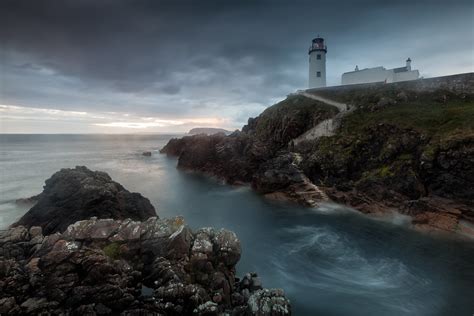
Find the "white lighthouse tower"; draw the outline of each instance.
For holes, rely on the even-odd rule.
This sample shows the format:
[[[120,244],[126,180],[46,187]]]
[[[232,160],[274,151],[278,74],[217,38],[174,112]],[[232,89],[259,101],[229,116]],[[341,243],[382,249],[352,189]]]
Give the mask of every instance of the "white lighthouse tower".
[[[326,86],[326,59],[327,47],[325,46],[324,39],[318,36],[317,38],[313,39],[308,53],[309,55],[309,88],[317,88]]]

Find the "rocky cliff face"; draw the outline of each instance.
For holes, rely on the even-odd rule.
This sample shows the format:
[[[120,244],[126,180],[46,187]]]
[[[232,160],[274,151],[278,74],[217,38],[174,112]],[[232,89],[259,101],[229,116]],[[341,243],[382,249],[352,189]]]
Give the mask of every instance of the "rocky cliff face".
[[[330,200],[348,205],[366,213],[383,213],[395,210],[413,216],[413,226],[426,230],[454,231],[474,235],[469,223],[474,223],[474,96],[471,89],[447,89],[443,84],[437,87],[427,84],[412,83],[331,88],[307,91],[345,104],[352,109],[339,119],[338,127],[334,134],[300,142],[293,141],[324,120],[337,116],[337,108],[300,95],[293,95],[263,112],[259,117],[251,120],[241,131],[228,136],[202,137],[187,137],[170,141],[161,151],[178,158],[178,167],[200,171],[217,176],[231,183],[241,182],[250,183],[258,192],[274,198],[290,200],[305,205],[315,205],[319,202]]]
[[[188,136],[180,139],[173,139],[160,151],[166,154],[179,157],[178,168],[194,170],[213,175],[230,183],[250,183],[255,180],[256,187],[262,187],[254,176],[258,173],[263,171],[262,164],[287,152],[288,143],[294,138],[338,112],[337,108],[302,96],[298,96],[287,100],[267,109],[259,117],[249,119],[248,124],[242,128],[242,132],[235,132],[228,136],[222,135],[207,136],[203,135]],[[299,184],[301,179],[297,179]],[[283,165],[276,162],[279,166]]]
[[[145,221],[102,219],[93,218],[73,223],[62,233],[43,235],[41,227],[33,226],[28,229],[23,226],[18,226],[0,233],[0,314],[51,315],[218,315],[225,313],[232,315],[290,315],[290,304],[282,290],[263,289],[261,281],[256,274],[246,274],[241,280],[235,277],[235,266],[241,255],[240,241],[233,232],[208,228],[200,229],[194,232],[184,224],[183,218],[161,219],[153,217]]]
[[[101,218],[105,218],[143,220],[156,215],[155,210],[148,199],[137,193],[131,193],[118,183],[112,180],[108,174],[98,171],[92,171],[85,167],[77,167],[73,169],[63,169],[57,172],[50,178],[46,180],[43,192],[31,199],[35,204],[15,225],[21,225],[26,227],[41,226],[45,234],[49,234],[57,232],[62,232],[71,224],[79,220],[95,216]]]

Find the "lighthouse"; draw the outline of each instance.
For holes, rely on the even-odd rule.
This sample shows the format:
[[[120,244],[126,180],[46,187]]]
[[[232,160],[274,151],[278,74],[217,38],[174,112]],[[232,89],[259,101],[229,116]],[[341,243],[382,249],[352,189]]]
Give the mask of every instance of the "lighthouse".
[[[319,36],[313,40],[308,52],[309,56],[309,78],[308,82],[309,88],[318,88],[326,86],[326,58],[327,48],[324,42],[324,39]]]

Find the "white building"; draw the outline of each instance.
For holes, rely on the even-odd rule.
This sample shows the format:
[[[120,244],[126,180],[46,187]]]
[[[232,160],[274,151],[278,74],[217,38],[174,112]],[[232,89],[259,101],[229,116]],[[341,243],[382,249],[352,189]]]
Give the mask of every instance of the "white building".
[[[342,85],[355,84],[365,83],[380,82],[385,82],[387,83],[403,81],[414,80],[419,78],[419,70],[411,70],[411,60],[409,57],[406,61],[406,66],[397,68],[390,69],[386,69],[382,66],[371,68],[367,68],[360,70],[356,65],[355,71],[347,72],[342,75]]]
[[[308,52],[309,56],[309,77],[308,84],[309,88],[317,88],[326,86],[326,58],[327,48],[324,43],[324,39],[319,37],[312,40],[312,44],[310,47]]]

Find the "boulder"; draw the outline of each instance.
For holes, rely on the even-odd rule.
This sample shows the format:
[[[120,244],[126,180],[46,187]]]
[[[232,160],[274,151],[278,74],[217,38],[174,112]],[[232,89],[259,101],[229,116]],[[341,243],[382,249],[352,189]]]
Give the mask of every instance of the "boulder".
[[[262,289],[253,293],[248,300],[248,306],[250,315],[263,316],[278,316],[287,315],[290,311],[290,304],[288,300],[284,295],[283,290],[274,290]]]
[[[118,183],[112,180],[108,174],[98,171],[92,171],[82,165],[72,169],[61,169],[45,182],[44,190],[37,198],[36,204],[17,222],[13,226],[21,225],[26,227],[39,226],[43,228],[43,233],[47,235],[56,232],[62,232],[71,224],[77,221],[94,217],[102,218],[144,220],[156,215],[155,209],[147,198],[138,193],[131,193]]]

